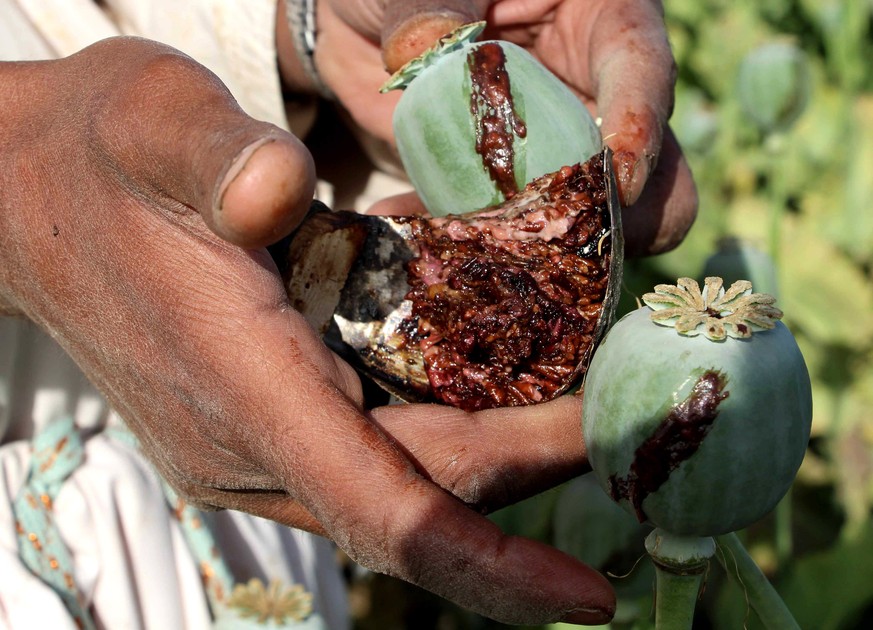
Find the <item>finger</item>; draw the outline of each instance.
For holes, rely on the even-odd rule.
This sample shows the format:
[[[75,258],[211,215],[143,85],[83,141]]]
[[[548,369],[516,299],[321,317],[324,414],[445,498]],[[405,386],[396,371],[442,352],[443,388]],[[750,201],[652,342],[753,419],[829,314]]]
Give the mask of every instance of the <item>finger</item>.
[[[434,44],[440,38],[463,24],[481,19],[488,3],[475,0],[388,0],[385,7],[385,14],[381,36],[383,61],[389,73],[395,72],[406,63],[419,55]]]
[[[416,193],[410,192],[395,195],[379,200],[367,209],[367,214],[373,215],[390,216],[418,216],[427,215],[428,211]]]
[[[660,3],[648,0],[620,0],[603,3],[592,30],[590,46],[591,54],[591,69],[604,140],[614,150],[614,161],[623,205],[630,205],[638,199],[649,176],[654,171],[660,152],[663,132],[673,107],[673,92],[675,81],[675,66],[666,33]]]
[[[533,541],[504,535],[494,524],[416,475],[393,458],[382,458],[388,453],[335,453],[320,453],[319,481],[332,488],[334,500],[320,504],[313,512],[327,527],[328,533],[361,565],[411,582],[488,617],[508,623],[542,624],[559,620],[603,624],[614,612],[614,595],[607,581],[589,567],[554,549]],[[336,500],[340,488],[346,500]],[[317,493],[325,497],[325,489]]]
[[[565,396],[549,403],[527,407],[489,410],[472,414],[450,407],[438,405],[414,405],[383,407],[372,411],[373,420],[395,440],[423,475],[465,502],[489,512],[544,491],[590,470],[581,430],[581,396]]]
[[[307,150],[296,138],[272,125],[252,119],[243,112],[217,77],[181,53],[152,42],[120,38],[97,45],[113,48],[112,55],[125,72],[98,111],[94,124],[99,145],[131,184],[139,187],[146,198],[159,199],[172,211],[183,214],[191,209],[198,211],[211,229],[224,239],[249,248],[271,243],[290,231],[305,214],[313,194],[315,182],[314,167]]]
[[[198,459],[209,447],[236,454],[256,479],[260,470],[268,476],[258,487],[285,489],[353,559],[366,567],[405,579],[486,615],[506,621],[536,623],[564,618],[572,612],[591,622],[604,622],[614,609],[614,596],[607,582],[594,571],[570,557],[538,543],[504,536],[492,523],[419,475],[389,437],[363,415],[360,386],[349,367],[334,359],[296,312],[272,308],[277,287],[254,260],[247,266],[240,251],[224,252],[238,264],[215,268],[205,277],[196,266],[190,265],[198,280],[210,283],[198,291],[221,298],[192,312],[174,326],[161,326],[173,334],[168,353],[151,353],[141,358],[165,367],[169,418],[204,417],[209,423],[182,431],[176,422],[151,421],[146,432],[166,449],[166,456],[154,458],[166,468],[181,467],[182,476],[196,487],[228,487],[214,480],[228,470]],[[202,344],[190,330],[209,330],[210,346],[221,350],[217,353],[197,353]],[[147,413],[154,390],[142,389],[136,406]],[[171,284],[163,295],[170,300],[184,300],[182,289]],[[136,269],[148,282],[160,273],[146,265]],[[174,248],[185,263],[191,248]],[[251,298],[241,304],[232,293],[242,292]],[[243,277],[239,268],[248,266],[249,273]],[[268,505],[249,509],[282,509]]]
[[[615,612],[615,597],[607,579],[572,557],[536,541],[504,535],[494,523],[464,507],[461,503],[442,494],[418,497],[410,504],[404,496],[398,497],[403,519],[396,519],[388,531],[390,556],[400,571],[399,576],[487,617],[503,623],[533,625],[563,622],[596,625],[607,623]]]
[[[590,568],[559,551],[533,541],[505,536],[494,524],[418,474],[394,442],[362,414],[359,404],[341,395],[341,389],[323,380],[306,363],[310,353],[291,340],[280,355],[271,357],[272,370],[287,375],[278,386],[264,390],[257,404],[266,409],[296,409],[293,418],[277,413],[246,416],[259,418],[259,434],[270,437],[256,449],[265,469],[276,471],[297,500],[324,526],[326,532],[360,565],[407,580],[487,616],[512,623],[542,623],[566,618],[572,613],[588,623],[603,623],[614,611],[614,593],[606,580]],[[299,401],[296,407],[288,406],[291,399]]]
[[[218,235],[233,243],[250,248],[272,244],[292,231],[304,217],[314,194],[315,172],[311,157],[305,147],[292,136],[281,131],[263,128],[250,130],[254,140],[230,158],[229,165],[223,173],[206,217],[208,223]],[[226,157],[221,160],[222,168],[229,162]]]
[[[625,233],[625,253],[629,256],[651,255],[666,252],[675,247],[681,242],[693,223],[697,214],[698,198],[691,171],[672,132],[668,127],[664,139],[658,163],[636,203],[622,210],[622,222]]]

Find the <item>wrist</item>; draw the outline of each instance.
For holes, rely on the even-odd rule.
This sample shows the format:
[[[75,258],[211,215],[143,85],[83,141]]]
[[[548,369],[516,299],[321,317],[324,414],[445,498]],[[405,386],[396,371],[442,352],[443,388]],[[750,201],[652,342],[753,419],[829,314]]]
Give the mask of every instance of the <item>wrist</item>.
[[[0,145],[5,149],[0,155],[0,316],[21,315],[21,310],[17,305],[14,296],[14,270],[17,266],[13,257],[16,251],[21,251],[22,245],[16,237],[18,218],[17,206],[12,199],[15,181],[8,181],[20,169],[16,167],[18,150],[25,141],[22,137],[22,130],[32,127],[27,118],[27,109],[26,104],[30,90],[27,79],[28,75],[27,67],[34,65],[28,62],[0,62],[0,109],[3,113],[3,123],[0,127]]]
[[[291,91],[305,94],[318,95],[329,99],[333,98],[332,92],[321,79],[315,64],[315,48],[317,33],[316,0],[278,0],[277,9],[276,32],[277,55],[280,73],[285,84]]]
[[[0,126],[0,144],[4,149],[0,154],[0,316],[27,315],[26,289],[34,276],[32,262],[39,257],[33,251],[39,243],[47,241],[41,222],[54,209],[44,197],[39,204],[27,203],[27,190],[43,192],[38,185],[38,171],[57,174],[41,155],[52,142],[63,143],[63,139],[58,138],[52,133],[60,116],[74,116],[68,107],[51,107],[57,100],[51,75],[58,61],[30,61],[26,62],[0,62],[0,110],[3,114],[3,122]]]

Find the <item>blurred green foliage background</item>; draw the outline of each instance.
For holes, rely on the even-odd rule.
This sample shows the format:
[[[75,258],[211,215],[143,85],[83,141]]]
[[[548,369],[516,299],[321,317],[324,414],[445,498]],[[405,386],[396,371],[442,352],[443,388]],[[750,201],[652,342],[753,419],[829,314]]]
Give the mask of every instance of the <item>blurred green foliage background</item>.
[[[671,254],[626,263],[624,311],[636,307],[634,299],[659,282],[673,282],[680,276],[704,277],[704,269],[728,276],[739,265],[760,290],[776,294],[807,361],[813,382],[814,418],[811,445],[792,492],[770,517],[741,534],[754,558],[771,579],[803,628],[844,629],[873,627],[873,348],[873,36],[873,0],[665,0],[666,18],[679,72],[673,127],[692,166],[699,189],[701,214],[685,242]],[[652,572],[642,546],[646,530],[612,504],[591,479],[582,478],[493,516],[505,529],[551,542],[610,574],[621,597],[614,628],[653,628]],[[498,628],[503,626],[471,615],[410,587],[369,575],[355,592],[359,630],[402,628]],[[760,627],[741,590],[728,581],[720,567],[713,564],[697,614],[696,627],[726,629]],[[734,239],[735,249],[713,257],[728,237]],[[790,49],[790,64],[781,58]]]

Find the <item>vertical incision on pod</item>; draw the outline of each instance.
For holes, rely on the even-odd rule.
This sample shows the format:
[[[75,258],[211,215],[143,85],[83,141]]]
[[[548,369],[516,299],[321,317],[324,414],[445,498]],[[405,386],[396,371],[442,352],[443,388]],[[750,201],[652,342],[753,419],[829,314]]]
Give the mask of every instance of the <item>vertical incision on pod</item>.
[[[476,47],[468,54],[467,59],[472,84],[470,109],[475,121],[476,131],[476,150],[491,178],[505,197],[510,197],[518,191],[514,170],[514,136],[525,137],[527,132],[526,124],[516,113],[510,89],[510,79],[505,64],[505,53],[498,43],[486,43]]]
[[[649,494],[658,490],[668,479],[673,470],[694,455],[711,429],[718,414],[718,406],[730,394],[724,391],[727,379],[722,373],[710,369],[701,375],[684,401],[673,406],[655,430],[636,450],[627,477],[619,478],[614,474],[609,477],[609,491],[614,501],[627,500],[633,505],[639,522],[644,522],[648,518],[642,508],[642,504]]]

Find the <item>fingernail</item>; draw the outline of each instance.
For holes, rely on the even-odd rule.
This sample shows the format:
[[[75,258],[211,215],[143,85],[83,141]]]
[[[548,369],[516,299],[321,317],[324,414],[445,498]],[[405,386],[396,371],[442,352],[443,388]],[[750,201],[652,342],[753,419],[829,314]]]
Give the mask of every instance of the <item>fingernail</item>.
[[[628,206],[631,202],[635,202],[639,197],[648,180],[651,167],[651,158],[647,154],[635,162],[633,169],[628,193],[632,195],[632,201],[629,201]]]
[[[638,198],[648,174],[648,166],[646,158],[637,158],[637,153],[626,150],[616,150],[613,156],[613,163],[616,177],[619,188],[619,195],[622,206],[629,206]]]
[[[248,145],[239,152],[233,160],[224,175],[221,183],[217,190],[214,207],[219,214],[223,209],[225,195],[228,189],[233,182],[243,171],[256,151],[266,144],[273,141],[273,138],[268,137],[257,140]]]
[[[586,608],[577,608],[564,615],[561,619],[562,623],[581,625],[604,625],[610,622],[614,615],[614,609]]]

